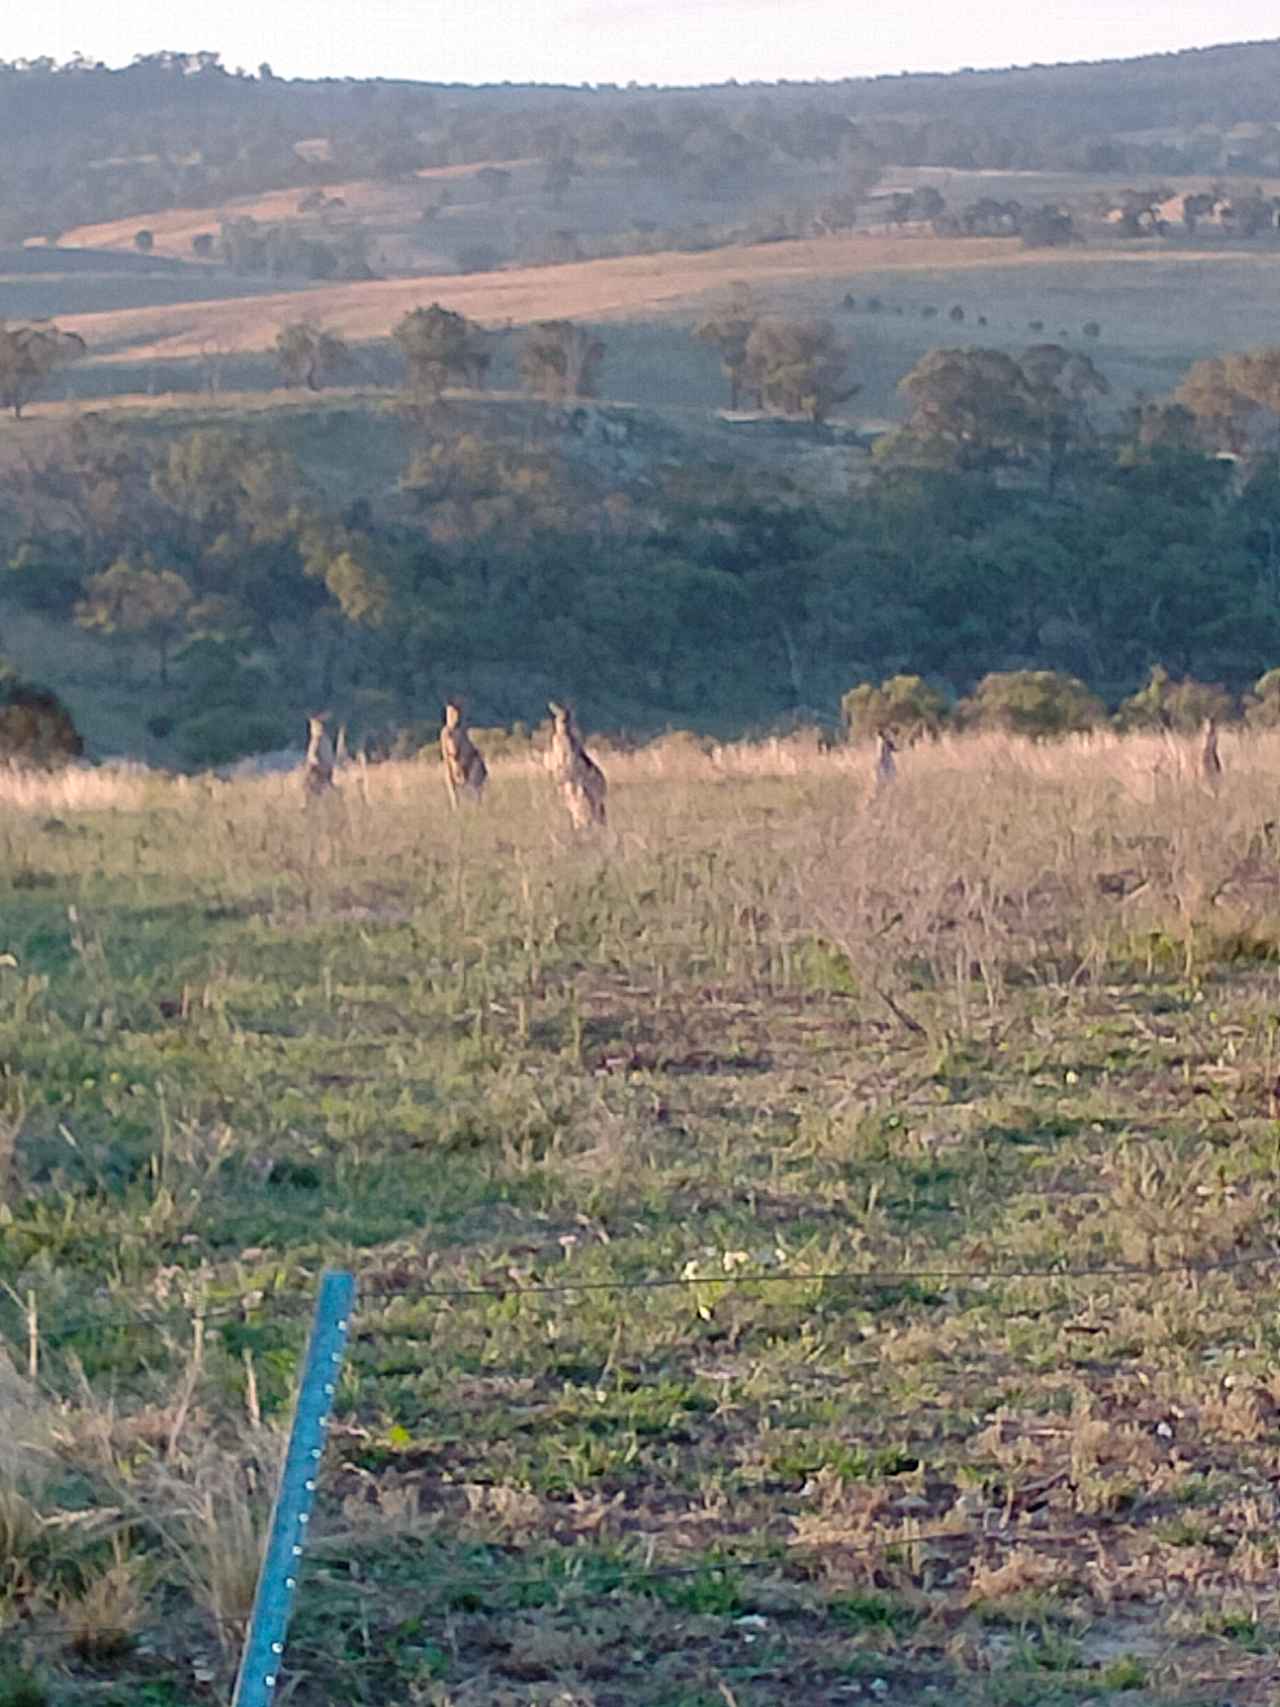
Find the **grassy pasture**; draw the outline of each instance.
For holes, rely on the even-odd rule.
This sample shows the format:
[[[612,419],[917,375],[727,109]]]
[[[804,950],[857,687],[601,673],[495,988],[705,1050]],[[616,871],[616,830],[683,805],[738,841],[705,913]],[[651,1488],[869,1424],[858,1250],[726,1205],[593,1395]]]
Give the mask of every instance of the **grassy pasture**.
[[[190,261],[193,239],[202,233],[217,232],[223,220],[248,218],[262,224],[296,221],[307,188],[293,187],[236,198],[219,205],[170,209],[82,226],[63,234],[61,241],[66,246],[131,249],[136,231],[145,227],[153,232],[156,253]],[[340,199],[345,206],[331,216],[336,225],[353,218],[365,223],[381,239],[403,235],[418,222],[424,204],[437,198],[443,189],[464,206],[482,199],[474,181],[480,165],[425,168],[400,181],[380,183],[368,180],[335,181],[324,186],[325,195]],[[532,163],[517,161],[495,161],[490,164],[525,178]]]
[[[608,834],[575,840],[538,766],[497,756],[484,809],[450,816],[432,763],[347,772],[337,796],[304,811],[296,778],[225,784],[93,771],[6,779],[0,842],[0,1317],[14,1370],[0,1358],[1,1689],[32,1665],[58,1704],[223,1700],[314,1279],[324,1263],[354,1263],[365,1288],[329,1451],[288,1668],[294,1702],[696,1707],[852,1700],[1010,1704],[1269,1702],[1280,1672],[1274,1486],[1280,1463],[1277,1325],[1280,737],[1227,736],[1220,794],[1201,791],[1190,752],[1174,742],[1110,736],[1040,749],[988,736],[913,750],[892,790],[872,798],[866,752],[821,755],[799,742],[709,752],[681,737],[631,756],[601,753],[612,784]]]
[[[59,322],[87,339],[92,357],[58,377],[54,385],[72,397],[203,385],[212,353],[226,387],[244,391],[279,383],[267,351],[280,327],[304,315],[345,334],[372,375],[383,367],[376,345],[408,309],[435,299],[491,325],[519,327],[537,318],[562,315],[595,323],[609,346],[603,385],[609,398],[651,406],[716,407],[725,399],[714,356],[689,338],[698,319],[739,280],[751,284],[762,311],[831,316],[848,338],[862,390],[851,409],[866,419],[897,413],[896,383],[923,353],[942,344],[988,344],[1017,350],[1037,341],[1066,341],[1089,352],[1110,378],[1118,398],[1166,393],[1201,356],[1277,341],[1280,332],[1274,294],[1280,259],[1274,254],[1111,247],[1063,254],[1019,252],[1007,242],[866,238],[582,263],[463,277],[427,277],[332,285],[62,316]],[[515,383],[515,339],[500,344],[492,380],[498,389]],[[1102,327],[1100,339],[1083,336],[1090,320]],[[865,310],[872,296],[885,305],[879,314]],[[953,306],[964,310],[962,324],[947,318]]]
[[[132,275],[113,272],[58,273],[13,275],[0,272],[0,318],[14,322],[185,304],[232,300],[261,294],[261,282],[238,278],[221,271],[192,268],[182,271]],[[294,294],[305,293],[309,287],[300,283],[293,287]],[[304,315],[306,309],[299,305],[296,317]]]
[[[434,298],[486,324],[523,323],[550,316],[597,320],[669,312],[743,278],[770,290],[899,264],[907,270],[986,264],[1009,253],[1008,242],[856,237],[759,245],[694,254],[662,253],[467,275],[428,275],[320,285],[308,292],[310,316],[355,342],[386,336],[403,312]],[[65,322],[107,360],[172,359],[195,355],[210,343],[241,353],[269,348],[279,327],[295,315],[294,293],[266,293],[247,300],[75,316]]]
[[[860,405],[898,414],[895,383],[921,356],[937,346],[980,344],[1017,351],[1039,341],[1065,342],[1088,353],[1108,378],[1117,402],[1139,393],[1161,396],[1176,387],[1193,361],[1228,351],[1280,342],[1280,313],[1276,305],[1280,255],[1262,252],[1238,253],[1138,250],[1086,252],[1068,264],[1037,267],[993,264],[977,272],[942,269],[923,277],[891,272],[861,276],[849,286],[858,306],[836,320],[855,350],[854,366],[865,379]],[[880,313],[867,313],[866,302],[879,295],[885,307]],[[964,311],[964,322],[955,324],[947,316],[956,305]],[[1084,336],[1083,326],[1096,321],[1101,337]]]
[[[366,379],[381,377],[381,364],[372,347],[408,308],[436,299],[492,326],[515,325],[559,315],[600,323],[613,342],[606,383],[610,396],[651,406],[715,404],[722,396],[713,361],[689,358],[687,331],[714,298],[739,280],[751,283],[765,311],[839,313],[843,295],[884,297],[889,309],[877,325],[851,322],[863,389],[856,408],[871,419],[893,417],[895,382],[919,355],[947,340],[1017,347],[1035,338],[1083,340],[1081,327],[1092,320],[1104,327],[1098,351],[1120,396],[1166,391],[1199,356],[1276,340],[1275,252],[1222,241],[1212,231],[1161,243],[1117,241],[1095,212],[1125,186],[1111,176],[890,168],[880,190],[932,183],[955,209],[982,195],[1072,205],[1090,234],[1090,248],[1068,253],[1024,253],[1011,241],[943,239],[876,226],[876,203],[863,210],[869,225],[850,237],[592,260],[551,267],[519,264],[554,231],[576,233],[588,246],[645,219],[660,230],[746,219],[751,208],[805,205],[838,185],[834,168],[800,168],[765,175],[741,204],[706,202],[607,162],[592,162],[557,207],[547,199],[538,162],[507,161],[511,189],[497,201],[484,192],[475,166],[434,169],[395,183],[336,182],[325,187],[346,205],[308,226],[321,238],[357,220],[370,235],[376,280],[320,285],[235,277],[216,265],[191,266],[181,277],[98,275],[0,278],[0,313],[11,318],[56,314],[89,342],[92,360],[59,377],[55,392],[68,398],[203,388],[216,361],[219,388],[250,390],[279,383],[268,352],[280,327],[305,314],[365,346]],[[191,238],[226,216],[297,220],[302,190],[289,188],[215,207],[167,210],[78,228],[63,242],[131,254],[137,228],[153,230],[157,256],[191,260]],[[495,272],[459,275],[455,258],[481,245],[505,263]],[[447,190],[450,200],[427,225],[421,217]],[[955,304],[966,309],[962,326],[946,319]],[[499,357],[501,387],[515,369]]]

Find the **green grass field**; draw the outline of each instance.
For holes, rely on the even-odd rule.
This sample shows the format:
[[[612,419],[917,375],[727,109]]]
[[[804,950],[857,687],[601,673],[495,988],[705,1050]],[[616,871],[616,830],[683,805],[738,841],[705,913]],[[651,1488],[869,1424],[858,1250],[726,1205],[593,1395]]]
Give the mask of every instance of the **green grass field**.
[[[868,755],[779,744],[707,755],[687,740],[604,762],[611,781],[609,832],[575,839],[540,768],[499,758],[484,808],[451,816],[433,763],[346,772],[337,796],[304,810],[297,778],[225,784],[89,772],[6,782],[0,861],[0,1318],[13,1369],[0,1359],[0,1701],[161,1706],[225,1700],[316,1277],[325,1264],[354,1266],[362,1286],[286,1668],[292,1702],[708,1707],[840,1702],[1237,1704],[1273,1701],[1280,1663],[1276,1544],[1280,885],[1273,817],[1280,739],[1230,736],[1217,799],[1179,746],[1131,736],[1039,749],[977,736],[905,754],[897,784],[871,799]]]

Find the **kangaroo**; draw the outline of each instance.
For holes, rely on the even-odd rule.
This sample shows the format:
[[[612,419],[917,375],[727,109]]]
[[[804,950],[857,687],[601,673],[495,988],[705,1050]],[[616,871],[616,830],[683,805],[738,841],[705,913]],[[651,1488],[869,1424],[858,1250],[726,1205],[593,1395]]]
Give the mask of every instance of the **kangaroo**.
[[[304,763],[304,789],[308,798],[315,798],[324,794],[334,786],[335,755],[333,744],[325,728],[327,715],[309,716],[308,727],[309,740]]]
[[[488,774],[484,759],[463,724],[461,704],[450,700],[445,707],[445,720],[439,736],[446,782],[452,806],[457,810],[460,792],[478,803],[482,798]]]
[[[1218,748],[1218,732],[1215,718],[1210,717],[1205,719],[1203,727],[1204,738],[1201,753],[1201,770],[1206,783],[1215,788],[1222,774],[1223,767]]]
[[[548,757],[550,770],[557,783],[575,829],[581,830],[593,825],[605,826],[607,784],[603,773],[587,753],[569,708],[549,702],[553,723],[551,743]]]
[[[892,782],[896,776],[896,744],[888,731],[882,730],[878,732],[879,745],[875,770],[876,784],[877,788],[882,788]]]

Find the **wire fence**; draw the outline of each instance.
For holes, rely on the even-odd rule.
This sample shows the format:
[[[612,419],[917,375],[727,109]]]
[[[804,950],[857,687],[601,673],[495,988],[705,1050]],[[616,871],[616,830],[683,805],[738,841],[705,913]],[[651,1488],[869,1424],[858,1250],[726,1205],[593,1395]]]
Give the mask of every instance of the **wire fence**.
[[[498,1568],[460,1573],[432,1567],[423,1577],[424,1602],[447,1610],[462,1607],[518,1608],[555,1603],[568,1597],[660,1592],[663,1583],[702,1582],[730,1589],[737,1578],[773,1572],[780,1580],[805,1581],[840,1568],[842,1562],[908,1561],[922,1549],[950,1552],[962,1548],[985,1556],[1009,1550],[1055,1554],[1080,1545],[1080,1533],[1055,1534],[1007,1513],[1001,1522],[991,1513],[979,1524],[921,1528],[901,1517],[893,1531],[871,1536],[816,1542],[791,1537],[775,1539],[765,1550],[736,1555],[718,1550],[694,1563],[634,1561],[567,1547],[557,1568],[532,1572]],[[915,1285],[966,1291],[1011,1282],[1048,1284],[1110,1282],[1136,1285],[1168,1278],[1260,1273],[1280,1268],[1280,1250],[1257,1251],[1149,1264],[1012,1265],[805,1269],[793,1268],[702,1270],[703,1252],[680,1274],[517,1280],[506,1274],[485,1282],[444,1285],[371,1267],[361,1276],[357,1338],[395,1329],[374,1315],[377,1306],[424,1302],[463,1305],[512,1297],[529,1299],[706,1289],[718,1295],[758,1287],[887,1289]],[[40,1347],[69,1347],[81,1334],[141,1329],[174,1336],[193,1321],[211,1325],[305,1318],[313,1308],[311,1296],[253,1287],[234,1299],[206,1300],[194,1292],[158,1306],[119,1305],[43,1323],[40,1302],[9,1293],[9,1314],[31,1312],[28,1324]],[[104,1631],[31,1604],[23,1621],[27,1627],[71,1642],[102,1639]],[[1239,1681],[1239,1673],[1200,1681],[1219,1686]],[[1280,1680],[1280,1662],[1272,1662],[1263,1681]],[[344,1541],[335,1536],[317,1547],[321,1556]],[[226,1630],[239,1633],[243,1620],[225,1619]],[[739,1612],[750,1605],[750,1597],[734,1602]]]
[[[390,1279],[376,1268],[358,1275],[361,1303],[403,1300],[460,1303],[470,1301],[707,1289],[738,1290],[756,1286],[842,1286],[879,1289],[916,1285],[976,1291],[1005,1282],[1143,1281],[1280,1268],[1280,1250],[1142,1265],[1107,1263],[1091,1265],[802,1269],[726,1269],[722,1272],[685,1272],[662,1276],[578,1278],[525,1282],[498,1275],[487,1281],[445,1286],[409,1279]],[[232,1300],[208,1304],[194,1294],[160,1307],[114,1305],[105,1309],[88,1309],[48,1327],[38,1297],[32,1305],[11,1291],[9,1313],[20,1340],[34,1310],[40,1345],[57,1349],[85,1333],[114,1329],[151,1328],[164,1333],[196,1318],[206,1324],[250,1321],[253,1317],[306,1318],[311,1311],[310,1297],[255,1288]]]

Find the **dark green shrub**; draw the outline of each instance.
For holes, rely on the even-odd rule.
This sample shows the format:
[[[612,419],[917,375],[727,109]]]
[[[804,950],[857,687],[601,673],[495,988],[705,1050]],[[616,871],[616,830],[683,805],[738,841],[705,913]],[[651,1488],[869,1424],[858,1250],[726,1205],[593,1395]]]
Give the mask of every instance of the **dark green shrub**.
[[[1231,697],[1220,687],[1188,678],[1174,682],[1163,665],[1153,665],[1144,687],[1124,701],[1117,712],[1116,722],[1121,729],[1168,729],[1187,732],[1197,729],[1207,717],[1224,722],[1234,716],[1235,708]]]
[[[224,707],[211,709],[178,725],[174,736],[175,746],[185,764],[200,768],[223,765],[246,756],[275,750],[288,746],[293,733],[282,717],[277,714]]]
[[[24,681],[9,667],[0,665],[0,761],[45,766],[62,764],[83,754],[84,744],[69,711],[52,691]]]
[[[996,729],[1037,738],[1047,738],[1089,729],[1105,719],[1104,703],[1076,678],[1058,671],[1021,670],[1008,672],[993,672],[984,677],[973,694],[957,708],[957,716],[966,728]]]
[[[1273,669],[1266,672],[1257,680],[1252,691],[1245,699],[1245,716],[1249,726],[1257,728],[1271,728],[1280,727],[1280,669]]]
[[[848,737],[854,739],[869,737],[883,730],[903,739],[912,740],[939,733],[947,719],[949,709],[945,697],[917,675],[898,675],[887,679],[878,688],[869,683],[861,684],[842,696],[841,707]]]

